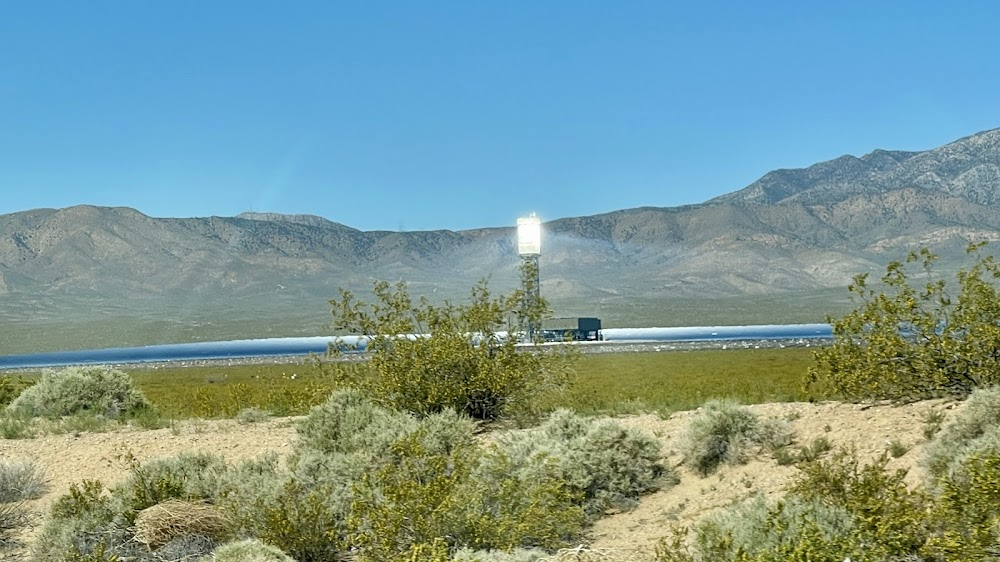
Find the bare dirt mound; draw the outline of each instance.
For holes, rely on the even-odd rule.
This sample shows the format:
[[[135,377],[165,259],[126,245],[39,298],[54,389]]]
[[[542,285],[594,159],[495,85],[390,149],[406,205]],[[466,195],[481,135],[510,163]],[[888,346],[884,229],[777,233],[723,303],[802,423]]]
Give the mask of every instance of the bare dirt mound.
[[[126,475],[128,454],[142,462],[183,452],[202,451],[221,454],[232,462],[273,452],[287,456],[296,437],[292,419],[278,419],[244,426],[228,420],[181,422],[172,428],[153,430],[122,429],[114,432],[55,435],[23,440],[0,440],[0,459],[32,459],[45,468],[49,484],[48,494],[30,503],[30,508],[40,514],[73,483],[88,479],[112,483]],[[677,466],[682,480],[677,486],[646,496],[633,511],[610,514],[595,524],[581,548],[590,551],[590,558],[618,562],[651,560],[656,542],[677,527],[689,525],[705,514],[756,493],[778,497],[799,471],[795,466],[781,466],[764,452],[744,466],[722,466],[718,472],[704,478],[680,465],[682,459],[676,450],[679,436],[696,411],[674,413],[668,420],[649,415],[620,418],[622,424],[648,432],[662,443],[666,464]],[[900,406],[880,405],[785,403],[749,406],[759,416],[787,419],[795,432],[795,445],[809,444],[815,437],[824,436],[836,447],[855,447],[861,459],[873,459],[886,450],[889,442],[896,441],[910,448],[906,453],[890,462],[889,469],[908,468],[908,481],[914,486],[923,476],[918,464],[926,439],[923,434],[924,421],[929,411],[942,411],[950,418],[959,404],[937,400]],[[34,530],[23,537],[29,542]]]

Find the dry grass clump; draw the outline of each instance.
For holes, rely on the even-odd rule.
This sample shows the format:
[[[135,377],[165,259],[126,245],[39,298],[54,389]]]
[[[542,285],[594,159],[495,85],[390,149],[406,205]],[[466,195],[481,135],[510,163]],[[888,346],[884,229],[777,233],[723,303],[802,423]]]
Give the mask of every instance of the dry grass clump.
[[[296,561],[276,547],[264,543],[256,539],[249,539],[225,544],[219,547],[213,552],[211,557],[204,560],[204,562],[294,562]]]
[[[215,506],[202,502],[193,502],[175,499],[170,499],[140,511],[135,519],[135,536],[136,540],[152,549],[156,549],[178,538],[190,536],[200,536],[212,538],[221,538],[228,532],[229,524],[228,520]]]
[[[14,537],[19,530],[30,523],[30,516],[23,503],[26,500],[38,498],[45,492],[46,486],[44,472],[41,467],[32,461],[16,461],[0,460],[0,547],[12,542]]]

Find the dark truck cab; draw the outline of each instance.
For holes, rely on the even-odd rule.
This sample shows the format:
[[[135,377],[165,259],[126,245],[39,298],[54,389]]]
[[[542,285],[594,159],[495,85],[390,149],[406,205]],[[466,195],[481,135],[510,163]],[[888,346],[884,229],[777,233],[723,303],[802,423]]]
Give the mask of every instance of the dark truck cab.
[[[603,341],[603,336],[601,332],[601,322],[600,318],[584,317],[574,317],[570,318],[553,318],[542,320],[541,338],[546,342],[569,341]]]

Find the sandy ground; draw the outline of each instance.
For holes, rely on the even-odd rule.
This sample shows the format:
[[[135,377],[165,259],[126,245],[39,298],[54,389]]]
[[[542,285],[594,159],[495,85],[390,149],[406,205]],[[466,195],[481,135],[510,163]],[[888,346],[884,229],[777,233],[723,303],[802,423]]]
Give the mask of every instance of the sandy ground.
[[[173,428],[154,430],[125,429],[112,432],[56,435],[24,440],[0,440],[0,459],[32,459],[45,468],[50,488],[45,496],[28,504],[40,517],[54,500],[67,491],[71,483],[93,478],[112,484],[127,471],[121,455],[131,454],[140,462],[185,451],[204,451],[222,454],[231,461],[255,457],[270,451],[286,456],[296,437],[291,419],[277,419],[262,423],[240,425],[232,421],[184,421]],[[678,485],[646,496],[634,510],[610,515],[595,523],[582,546],[591,552],[589,558],[565,557],[569,559],[596,559],[616,562],[652,560],[655,543],[678,526],[688,525],[709,512],[758,492],[777,497],[794,477],[798,469],[793,466],[780,466],[765,453],[743,466],[726,467],[705,478],[680,466],[681,458],[675,449],[678,436],[695,412],[679,412],[666,419],[650,415],[620,418],[622,424],[648,432],[662,443],[666,464],[677,466],[682,480]],[[906,454],[891,461],[889,468],[909,468],[908,482],[915,484],[922,477],[918,464],[924,445],[923,420],[929,410],[941,410],[949,417],[961,405],[938,400],[900,406],[876,405],[784,403],[750,406],[760,416],[788,419],[796,434],[796,444],[806,444],[819,436],[825,436],[836,446],[855,446],[861,458],[873,459],[886,449],[889,441],[896,440],[910,447]],[[27,542],[37,530],[37,525],[24,536]]]

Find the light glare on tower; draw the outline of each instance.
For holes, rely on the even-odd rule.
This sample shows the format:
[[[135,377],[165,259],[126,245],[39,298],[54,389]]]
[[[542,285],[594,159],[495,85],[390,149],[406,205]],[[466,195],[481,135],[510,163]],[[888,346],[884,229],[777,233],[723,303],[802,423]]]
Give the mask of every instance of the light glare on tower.
[[[540,255],[541,237],[541,220],[533,214],[531,216],[518,219],[517,223],[518,243],[518,248],[519,254],[523,256],[534,255]]]

